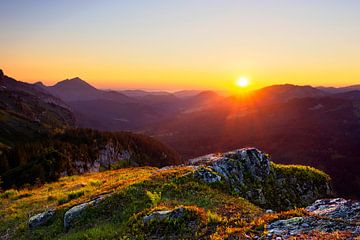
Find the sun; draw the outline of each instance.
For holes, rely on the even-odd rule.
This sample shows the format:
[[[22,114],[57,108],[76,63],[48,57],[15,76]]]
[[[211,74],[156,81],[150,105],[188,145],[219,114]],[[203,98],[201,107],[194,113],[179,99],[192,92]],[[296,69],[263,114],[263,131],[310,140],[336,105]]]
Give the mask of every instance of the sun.
[[[250,82],[248,78],[244,77],[240,77],[236,82],[236,84],[239,88],[240,87],[244,88],[249,86]]]

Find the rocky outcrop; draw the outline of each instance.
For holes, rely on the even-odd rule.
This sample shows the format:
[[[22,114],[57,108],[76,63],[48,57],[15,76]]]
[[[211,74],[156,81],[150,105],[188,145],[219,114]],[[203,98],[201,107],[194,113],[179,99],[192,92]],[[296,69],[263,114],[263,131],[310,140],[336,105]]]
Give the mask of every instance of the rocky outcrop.
[[[198,158],[190,160],[190,163],[194,165],[203,165],[207,166],[214,171],[223,176],[226,181],[230,184],[235,191],[240,192],[244,181],[245,175],[247,175],[255,180],[260,181],[264,181],[268,176],[270,172],[270,162],[267,155],[258,150],[254,148],[247,148],[221,154],[213,154]]]
[[[63,221],[65,229],[69,229],[71,226],[73,221],[77,218],[87,209],[91,206],[93,206],[97,204],[106,197],[110,196],[110,194],[106,195],[100,196],[93,200],[74,206],[67,211],[65,212]]]
[[[123,148],[110,141],[99,151],[97,158],[93,162],[77,161],[73,161],[74,168],[77,172],[71,172],[65,171],[60,174],[62,176],[68,176],[74,174],[81,174],[93,172],[98,172],[102,169],[110,169],[111,165],[123,161],[130,161],[131,157],[131,153],[127,150],[119,150]]]
[[[33,216],[29,219],[28,224],[29,228],[32,229],[36,228],[47,223],[55,214],[55,210],[53,209],[51,209]]]
[[[189,160],[189,164],[197,166],[193,176],[206,183],[211,183],[224,181],[233,192],[263,207],[279,210],[289,209],[294,207],[305,206],[320,198],[328,197],[331,193],[329,182],[329,177],[325,174],[309,167],[291,166],[290,167],[271,163],[268,155],[255,148],[245,148],[221,154],[212,154]]]
[[[267,229],[269,238],[277,237],[288,238],[291,236],[296,236],[302,234],[306,234],[315,231],[331,233],[336,231],[351,232],[353,237],[360,236],[360,202],[338,198],[334,199],[328,199],[318,200],[314,203],[306,208],[306,210],[309,214],[308,216],[291,218],[292,219],[280,220],[276,221],[268,225]]]

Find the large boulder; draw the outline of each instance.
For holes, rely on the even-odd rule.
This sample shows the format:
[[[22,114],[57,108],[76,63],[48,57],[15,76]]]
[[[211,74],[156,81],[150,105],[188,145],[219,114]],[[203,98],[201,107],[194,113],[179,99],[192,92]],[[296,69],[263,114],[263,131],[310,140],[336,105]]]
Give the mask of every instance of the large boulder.
[[[344,232],[350,232],[353,237],[360,236],[360,227],[359,223],[360,219],[360,202],[356,201],[347,200],[340,198],[334,199],[325,199],[319,200],[304,209],[310,214],[303,217],[297,217],[283,220],[279,220],[269,224],[267,228],[268,236],[272,238],[276,236],[279,237],[287,238],[291,236],[296,236],[302,234],[306,234],[315,231],[330,233],[337,231]]]
[[[194,159],[189,160],[190,164],[198,166],[207,166],[215,172],[221,175],[231,186],[236,192],[240,192],[243,184],[244,184],[244,178],[250,178],[256,181],[262,181],[266,180],[270,172],[270,161],[267,155],[255,148],[245,148],[221,154],[212,154],[201,157]],[[209,171],[204,171],[202,170],[204,174],[209,174]],[[202,174],[198,172],[198,174]],[[203,179],[207,179],[206,177]]]
[[[195,170],[194,177],[206,183],[222,182],[226,183],[233,193],[237,194],[245,198],[262,207],[283,210],[298,207],[305,206],[320,198],[329,197],[331,193],[329,182],[330,178],[325,174],[313,168],[300,166],[284,166],[271,163],[268,155],[255,148],[244,148],[229,152],[218,154],[211,154],[193,159],[189,160],[189,164],[195,166]]]
[[[45,224],[55,215],[55,210],[53,209],[51,209],[44,212],[37,214],[33,216],[29,219],[28,224],[30,229],[34,229]]]

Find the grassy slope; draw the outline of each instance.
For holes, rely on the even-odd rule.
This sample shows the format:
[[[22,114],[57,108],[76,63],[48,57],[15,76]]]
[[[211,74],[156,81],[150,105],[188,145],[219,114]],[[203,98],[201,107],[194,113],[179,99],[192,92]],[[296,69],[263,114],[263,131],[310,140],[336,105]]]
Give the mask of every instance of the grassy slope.
[[[264,227],[267,221],[280,218],[305,215],[303,209],[298,209],[276,214],[265,214],[263,210],[244,199],[230,194],[228,189],[222,184],[208,185],[194,180],[187,167],[180,167],[172,170],[159,171],[155,168],[140,168],[124,169],[62,178],[60,181],[29,190],[25,189],[18,192],[7,191],[1,195],[0,207],[0,236],[4,237],[7,232],[17,239],[145,239],[155,239],[160,236],[158,231],[166,235],[166,239],[192,239],[200,237],[219,239],[232,235],[243,236],[241,237],[266,234]],[[199,228],[194,230],[184,223],[172,223],[168,225],[162,225],[157,223],[153,226],[145,226],[142,221],[142,217],[154,210],[165,209],[172,209],[179,206],[186,206],[192,217],[197,216]],[[63,213],[70,207],[77,203],[83,202],[103,193],[116,192],[97,206],[89,208],[79,219],[74,222],[74,226],[67,233],[62,226]],[[32,231],[28,230],[27,225],[28,217],[50,207],[57,207],[58,211],[54,219],[47,225]]]

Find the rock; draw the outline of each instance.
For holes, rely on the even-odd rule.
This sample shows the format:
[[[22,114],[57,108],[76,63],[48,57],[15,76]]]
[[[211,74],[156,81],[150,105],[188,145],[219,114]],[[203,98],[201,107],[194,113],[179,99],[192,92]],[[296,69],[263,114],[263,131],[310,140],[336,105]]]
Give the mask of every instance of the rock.
[[[66,212],[64,215],[64,221],[63,221],[65,229],[67,229],[71,227],[71,224],[73,220],[77,218],[89,207],[97,204],[107,196],[109,195],[103,195],[101,196],[100,196],[91,201],[87,202],[74,206],[67,211]]]
[[[46,223],[55,215],[55,210],[53,209],[51,209],[33,216],[30,218],[28,224],[30,229],[33,229],[45,224]]]
[[[172,210],[168,210],[156,211],[144,217],[143,220],[144,223],[148,223],[154,221],[161,222],[167,220],[174,220],[179,219],[183,217],[186,210],[184,207],[180,207]]]
[[[312,231],[317,231],[331,233],[337,231],[348,231],[352,233],[354,237],[360,236],[360,226],[358,223],[360,219],[360,202],[338,198],[334,199],[326,199],[318,200],[314,203],[305,209],[309,212],[309,216],[291,218],[286,220],[278,220],[268,225],[268,233],[274,236],[281,236],[285,238],[298,235],[302,233],[308,233]]]
[[[329,182],[329,177],[325,174],[310,168],[292,166],[290,167],[278,165],[271,163],[268,155],[255,148],[243,148],[231,152],[215,154],[211,154],[189,160],[189,164],[196,167],[194,170],[194,177],[206,183],[211,183],[223,181],[233,192],[264,208],[271,208],[277,210],[283,210],[290,209],[294,207],[304,207],[319,198],[329,197],[331,192]]]
[[[162,221],[166,219],[170,216],[171,211],[169,210],[164,210],[162,211],[158,211],[151,213],[151,214],[144,217],[143,220],[144,223],[148,223],[154,220],[158,221]]]
[[[211,169],[209,168],[203,167],[201,167],[197,169],[195,173],[195,177],[201,180],[206,183],[211,183],[220,182],[222,178],[221,177],[220,175],[219,175]]]
[[[221,154],[211,154],[188,161],[192,164],[200,166],[206,166],[215,172],[219,174],[224,177],[227,182],[231,185],[234,190],[238,192],[243,184],[245,174],[246,175],[254,180],[261,181],[267,178],[270,172],[270,162],[268,158],[265,154],[258,150],[254,148],[245,148]]]
[[[271,209],[267,209],[266,212],[267,213],[273,213],[275,212]]]

